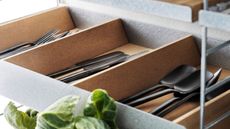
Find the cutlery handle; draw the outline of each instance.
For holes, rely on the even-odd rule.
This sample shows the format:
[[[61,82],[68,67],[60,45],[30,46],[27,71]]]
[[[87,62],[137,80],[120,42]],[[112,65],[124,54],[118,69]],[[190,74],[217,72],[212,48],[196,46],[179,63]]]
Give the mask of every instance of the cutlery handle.
[[[83,78],[93,74],[99,72],[108,68],[112,66],[120,63],[126,61],[127,57],[128,56],[124,56],[122,57],[116,58],[104,61],[97,64],[91,65],[83,68],[84,70],[82,71],[69,76],[61,80],[62,81],[67,83]]]
[[[91,59],[84,61],[72,66],[62,70],[48,75],[49,76],[53,78],[56,78],[63,75],[78,69],[89,66],[95,64],[108,60],[115,58],[118,58],[122,56],[126,56],[126,54],[120,51],[115,51],[117,52],[114,52],[104,55]]]
[[[156,85],[141,91],[135,94],[124,99],[120,100],[120,102],[125,104],[126,103],[130,103],[128,102],[134,101],[134,100],[144,96],[150,93],[162,88],[166,88],[169,87],[162,84],[158,84]]]
[[[188,95],[182,99],[181,98],[177,101],[166,108],[160,112],[154,115],[160,116],[158,117],[163,117],[180,106],[181,105],[192,98],[193,98],[199,95],[199,92],[195,92],[193,93]],[[173,97],[176,98],[178,97]]]
[[[127,103],[127,105],[132,106],[137,106],[141,104],[145,103],[149,101],[160,97],[168,94],[171,93],[175,92],[175,90],[173,89],[167,89],[160,91],[144,97],[137,99],[131,102]]]
[[[153,110],[148,113],[150,113],[154,115],[156,115],[168,107],[172,104],[180,99],[180,97],[174,97],[170,99],[165,102]]]
[[[26,42],[27,43],[20,44],[9,48],[0,52],[0,56],[7,54],[16,50],[24,47],[28,47],[32,46],[32,43]]]

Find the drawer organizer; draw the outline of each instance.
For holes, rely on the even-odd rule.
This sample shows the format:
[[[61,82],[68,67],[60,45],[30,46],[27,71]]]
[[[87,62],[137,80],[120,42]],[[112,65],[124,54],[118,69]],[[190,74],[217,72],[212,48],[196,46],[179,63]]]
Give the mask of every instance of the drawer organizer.
[[[90,91],[98,88],[102,88],[107,90],[111,96],[117,100],[124,98],[158,83],[160,79],[177,66],[184,64],[200,67],[200,51],[194,36],[188,35],[187,33],[156,26],[138,21],[134,21],[129,19],[116,19],[112,16],[108,16],[101,14],[97,14],[72,7],[69,14],[67,7],[60,7],[36,16],[36,18],[41,19],[48,16],[51,12],[59,15],[51,15],[57,18],[50,18],[61,23],[56,26],[50,23],[43,23],[42,27],[48,27],[43,30],[40,30],[34,34],[29,33],[33,30],[26,30],[22,27],[18,31],[24,30],[28,34],[32,35],[29,40],[33,40],[44,32],[53,27],[60,28],[64,31],[78,27],[81,31],[72,35],[57,40],[7,58],[4,60],[6,61],[45,75],[58,71],[90,58],[114,51],[122,51],[130,55],[147,50],[147,52],[134,59],[127,61],[90,76],[71,83],[71,85]],[[194,99],[187,102],[163,118],[184,126],[189,129],[199,128],[199,99]],[[212,121],[230,109],[229,100],[230,93],[229,90],[205,103],[206,113],[206,118],[207,122]],[[14,26],[22,21],[24,26],[35,26],[39,20],[33,21],[33,23],[29,22],[31,18],[26,18],[17,21],[12,26],[11,23],[0,25],[0,34],[5,35],[3,39],[7,42],[2,49],[6,48],[14,42],[19,42],[29,38],[20,39],[19,33],[14,40],[9,38],[13,32],[5,33],[8,27]],[[135,108],[147,112],[158,106],[174,94],[171,94],[141,105]],[[218,129],[228,129],[229,118],[212,127]],[[219,80],[221,80],[230,75],[230,70],[224,69]],[[208,63],[208,69],[213,72],[217,70],[219,66],[214,66]],[[92,17],[85,17],[94,15],[99,21],[92,21]],[[68,17],[61,20],[57,20],[60,15]],[[84,12],[84,16],[76,15],[79,12]]]
[[[19,44],[23,42],[28,42],[36,40],[37,38],[42,36],[43,34],[52,29],[60,29],[61,31],[62,32],[76,28],[74,24],[67,8],[60,8],[58,9],[53,9],[39,13],[29,16],[14,20],[6,23],[0,24],[0,33],[1,37],[0,40],[1,44],[0,46],[0,50],[3,50],[15,45]],[[61,19],[59,18],[62,17]]]

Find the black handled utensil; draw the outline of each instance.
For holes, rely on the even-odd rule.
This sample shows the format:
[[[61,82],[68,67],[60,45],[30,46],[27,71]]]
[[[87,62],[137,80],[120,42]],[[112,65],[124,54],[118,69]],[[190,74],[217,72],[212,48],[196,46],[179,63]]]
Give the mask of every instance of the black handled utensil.
[[[210,100],[215,97],[226,91],[230,89],[230,78],[226,78],[228,79],[225,79],[223,83],[220,84],[218,88],[211,92],[206,95],[206,100]]]
[[[76,73],[71,73],[71,75],[67,75],[63,77],[59,78],[57,78],[57,79],[66,83],[70,83],[71,82],[88,76],[98,72],[106,69],[110,67],[123,62],[127,59],[126,56],[124,56],[117,58],[108,60],[101,62],[99,62],[99,63],[88,66],[76,71]]]
[[[92,65],[86,66],[88,67],[84,67],[81,69],[79,69],[70,73],[59,78],[55,78],[57,79],[67,83],[78,80],[79,79],[86,77],[95,73],[99,72],[108,68],[117,64],[127,61],[129,59],[131,59],[144,53],[148,51],[146,50],[144,51],[142,51],[132,55],[128,55],[122,56],[116,58],[112,58],[108,60],[103,61]]]
[[[89,66],[90,65],[96,64],[104,61],[112,59],[117,58],[124,56],[127,56],[127,54],[124,54],[126,53],[120,51],[116,51],[116,52],[109,53],[95,58],[84,61],[76,64],[70,67],[66,68],[62,70],[48,75],[49,76],[53,78],[56,78],[64,75],[65,74],[69,73],[78,69]]]
[[[166,89],[156,93],[149,95],[133,101],[127,104],[128,105],[132,106],[136,106],[157,98],[168,94],[170,93],[174,93],[177,94],[177,93],[182,95],[186,95],[195,91],[200,88],[200,70],[197,70],[197,71],[193,73],[183,80],[179,82],[175,85],[174,85],[173,89]],[[213,76],[213,74],[212,73],[207,71],[206,81],[207,79],[207,81],[211,79]]]
[[[194,98],[194,97],[199,95],[199,90],[197,91],[192,93],[186,96],[178,96],[178,94],[174,95],[174,97],[169,100],[168,100],[164,103],[159,106],[152,111],[150,113],[155,115],[163,117],[164,116],[175,109],[179,106],[192,98]],[[207,87],[209,87],[216,83],[218,80],[221,74],[222,70],[222,68],[220,68],[217,72],[216,71],[214,75],[207,83]]]
[[[174,85],[180,81],[187,77],[191,74],[196,71],[196,68],[192,66],[188,65],[181,65],[177,67],[166,75],[160,82],[160,84],[155,85],[142,91],[135,94],[122,100],[119,101],[122,103],[127,103],[135,100],[146,95],[159,89],[166,88],[173,88]]]

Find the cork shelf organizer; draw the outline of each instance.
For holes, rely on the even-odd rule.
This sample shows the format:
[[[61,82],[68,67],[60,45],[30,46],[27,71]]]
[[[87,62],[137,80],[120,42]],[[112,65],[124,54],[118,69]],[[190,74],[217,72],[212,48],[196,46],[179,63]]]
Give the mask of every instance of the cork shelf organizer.
[[[31,15],[27,16],[11,21],[0,24],[0,36],[1,34],[0,41],[1,43],[0,47],[0,51],[4,50],[11,47],[18,45],[25,42],[30,42],[34,41],[46,33],[51,30],[56,29],[60,30],[60,33],[63,32],[71,30],[76,30],[76,27],[73,21],[69,12],[68,8],[63,6],[64,7],[58,7],[48,10],[44,11]]]
[[[145,50],[149,50],[148,52],[135,59],[120,64],[98,73],[83,79],[76,81],[72,85],[91,91],[97,88],[102,88],[108,91],[112,97],[118,100],[124,98],[158,83],[160,79],[170,71],[176,67],[183,64],[187,64],[198,67],[200,64],[200,55],[199,50],[192,36],[188,36],[156,49],[151,49],[129,43],[121,20],[117,19],[82,31],[66,38],[55,41],[51,43],[20,54],[5,60],[7,61],[43,74],[47,74],[55,72],[82,61],[102,54],[117,50],[124,51],[125,53],[132,54]],[[189,129],[198,128],[198,109],[199,103],[197,100],[193,100],[186,103],[164,117],[164,118],[186,126]],[[219,112],[215,112],[217,109],[223,112],[230,108],[228,105],[229,101],[229,91],[228,91],[206,103],[206,107],[208,111],[209,121],[220,115]],[[172,96],[172,94],[168,95],[136,107],[139,109],[147,112],[160,104]],[[230,71],[224,69],[221,78],[221,79],[230,75]],[[216,67],[212,66],[208,66],[211,71],[215,71]]]

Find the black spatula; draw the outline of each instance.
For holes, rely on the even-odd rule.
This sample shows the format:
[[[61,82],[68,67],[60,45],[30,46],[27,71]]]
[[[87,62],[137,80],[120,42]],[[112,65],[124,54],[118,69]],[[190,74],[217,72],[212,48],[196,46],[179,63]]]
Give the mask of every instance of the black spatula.
[[[193,98],[199,95],[199,90],[197,91],[192,93],[184,97],[182,96],[175,95],[175,97],[174,97],[162,104],[160,106],[156,108],[152,111],[150,113],[155,115],[163,117],[164,116],[175,109],[179,106],[192,98]],[[214,75],[207,83],[207,87],[209,87],[217,82],[221,74],[222,70],[223,69],[219,69]]]
[[[183,80],[179,82],[175,85],[174,84],[173,89],[166,89],[156,93],[149,95],[133,101],[129,103],[127,104],[131,106],[136,106],[157,98],[168,94],[170,93],[174,93],[177,94],[177,93],[181,95],[186,95],[195,91],[200,88],[200,70],[197,70],[197,71],[193,73],[187,77]],[[207,71],[206,75],[207,73],[206,79],[207,81],[211,79],[213,76],[213,74],[212,73]]]
[[[174,85],[180,81],[187,77],[191,74],[196,71],[196,68],[192,66],[186,65],[181,65],[177,67],[172,71],[170,72],[160,81],[160,84],[155,85],[149,88],[135,94],[131,96],[120,101],[120,102],[125,103],[127,103],[144,96],[147,94],[148,94],[162,88],[173,88]]]

